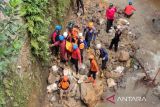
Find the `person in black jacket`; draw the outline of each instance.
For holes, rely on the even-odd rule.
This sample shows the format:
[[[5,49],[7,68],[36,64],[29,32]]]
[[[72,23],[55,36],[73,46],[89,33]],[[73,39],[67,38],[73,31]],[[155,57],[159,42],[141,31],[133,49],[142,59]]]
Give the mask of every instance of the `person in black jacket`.
[[[77,8],[77,14],[79,11],[80,6],[81,7],[83,11],[83,15],[84,13],[84,7],[83,0],[76,0]]]
[[[114,28],[116,32],[115,31],[115,36],[112,40],[110,45],[109,48],[111,50],[114,44],[114,49],[116,53],[118,49],[118,44],[120,40],[120,37],[122,33],[120,29],[116,28],[118,27],[116,25]]]

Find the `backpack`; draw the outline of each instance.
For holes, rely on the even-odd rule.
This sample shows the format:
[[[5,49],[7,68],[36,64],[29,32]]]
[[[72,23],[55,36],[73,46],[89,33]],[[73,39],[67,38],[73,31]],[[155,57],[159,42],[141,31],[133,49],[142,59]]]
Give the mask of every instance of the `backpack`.
[[[60,83],[60,88],[64,89],[62,90],[67,90],[68,89],[70,84],[69,81],[63,81],[63,79]]]

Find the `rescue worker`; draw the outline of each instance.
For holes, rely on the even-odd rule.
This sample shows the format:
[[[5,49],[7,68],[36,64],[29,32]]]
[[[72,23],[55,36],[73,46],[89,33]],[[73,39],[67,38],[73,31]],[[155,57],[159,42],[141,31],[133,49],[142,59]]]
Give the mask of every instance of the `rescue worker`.
[[[78,13],[81,6],[83,13],[84,16],[84,7],[83,0],[76,0],[77,8],[77,13]]]
[[[80,73],[78,71],[78,65],[80,65],[81,67],[81,56],[80,51],[77,44],[73,44],[73,51],[71,57],[71,63],[74,64],[74,65],[76,69],[76,74]],[[80,64],[78,64],[78,63],[79,63]]]
[[[94,60],[94,55],[91,54],[89,57],[90,63],[90,70],[88,74],[88,81],[85,82],[93,82],[93,86],[95,86],[96,82],[96,75],[99,71],[99,68],[95,59]],[[93,77],[93,78],[92,79],[92,77]]]
[[[55,30],[52,34],[51,40],[51,44],[53,44],[58,41],[59,41],[60,30],[61,31],[62,30],[62,26],[58,25],[55,27]],[[58,46],[54,46],[56,47],[51,47],[52,53],[54,52],[56,57],[57,55],[58,57],[59,47]]]
[[[66,50],[66,46],[65,48],[66,44],[66,41],[63,35],[60,35],[59,37],[59,41],[58,41],[51,45],[54,46],[59,46],[60,48],[60,56],[61,62],[65,63],[67,61]]]
[[[132,6],[132,2],[129,2],[129,5],[126,6],[124,10],[125,15],[127,18],[131,18],[130,17],[135,13],[133,12],[137,10]]]
[[[69,90],[70,86],[70,82],[68,77],[66,76],[64,76],[59,80],[58,85],[60,89],[60,99],[62,100],[64,94],[66,94],[66,97],[68,97]]]
[[[108,9],[106,9],[106,16],[107,22],[106,31],[108,34],[111,27],[113,24],[115,14],[117,10],[113,5],[111,2]]]
[[[94,42],[95,40],[97,35],[96,30],[93,24],[93,22],[89,22],[87,27],[84,29],[84,33],[83,33],[85,36],[85,42],[87,43],[87,47],[90,48],[90,43],[92,40],[92,38]]]
[[[85,46],[84,42],[83,35],[82,33],[79,33],[78,46],[80,50],[81,56],[81,60],[83,64],[83,53]]]
[[[108,60],[108,55],[107,51],[103,48],[102,48],[101,44],[97,44],[96,46],[100,53],[99,59],[100,58],[102,58],[102,64],[101,68],[102,70],[106,69],[106,65]]]
[[[72,43],[76,43],[77,45],[78,40],[79,28],[78,26],[74,26],[72,30],[72,34],[71,32],[72,38]]]
[[[117,26],[114,26],[115,32],[115,36],[112,40],[110,44],[109,49],[111,50],[114,44],[114,49],[116,53],[118,49],[118,44],[120,40],[120,37],[122,33],[120,29],[117,28]]]

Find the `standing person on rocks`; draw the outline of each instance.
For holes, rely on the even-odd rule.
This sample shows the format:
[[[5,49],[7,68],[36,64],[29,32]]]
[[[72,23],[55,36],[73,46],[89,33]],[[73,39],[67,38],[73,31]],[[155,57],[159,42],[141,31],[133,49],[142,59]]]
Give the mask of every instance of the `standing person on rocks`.
[[[60,98],[61,102],[64,95],[65,93],[67,98],[68,96],[70,84],[69,78],[66,76],[64,76],[59,80],[58,85],[60,89]]]
[[[52,35],[51,40],[51,44],[53,44],[58,41],[59,41],[60,30],[61,31],[62,30],[62,26],[58,25],[56,25],[55,30]],[[51,47],[52,53],[56,54],[54,55],[57,56],[58,56],[59,48],[58,46],[54,46],[56,47]]]
[[[99,68],[95,59],[94,60],[94,55],[91,54],[89,57],[90,63],[90,70],[88,74],[88,81],[85,82],[89,82],[92,81],[93,82],[93,86],[95,86],[96,82],[96,75],[99,71]],[[92,78],[93,76],[93,80]],[[91,76],[92,76],[92,77],[91,78]]]
[[[111,27],[113,24],[115,14],[117,10],[113,5],[114,4],[110,3],[109,7],[106,11],[106,16],[107,22],[106,31],[108,34]]]
[[[90,43],[92,40],[92,38],[94,42],[96,40],[96,36],[97,36],[96,30],[93,24],[93,22],[89,22],[87,27],[84,29],[84,33],[83,33],[85,37],[85,42],[87,43],[87,47],[90,48]]]
[[[101,44],[97,44],[96,46],[98,50],[99,48],[100,54],[99,58],[102,58],[102,63],[101,68],[102,70],[101,75],[103,78],[103,70],[106,69],[106,65],[108,60],[108,55],[107,51],[103,48],[102,48]]]
[[[76,70],[76,74],[80,73],[78,71],[78,66],[80,64],[81,67],[81,56],[80,51],[77,44],[73,44],[73,51],[71,57],[71,63],[75,65]],[[78,64],[78,63],[79,63],[79,64]]]
[[[77,8],[77,13],[78,13],[81,6],[83,13],[84,16],[84,7],[83,0],[76,0]]]
[[[132,6],[132,2],[129,2],[129,5],[126,6],[124,10],[125,15],[127,18],[131,18],[130,17],[135,13],[133,12],[137,10]]]
[[[83,35],[82,33],[79,33],[78,46],[80,50],[81,56],[81,60],[83,64],[83,53],[85,46],[84,42]]]
[[[115,32],[115,36],[112,40],[110,44],[109,49],[111,50],[114,44],[114,49],[116,53],[118,49],[118,44],[120,40],[120,37],[122,33],[120,29],[117,28],[117,26],[114,26]]]
[[[63,35],[60,35],[59,37],[59,41],[58,41],[51,45],[54,46],[59,46],[60,48],[60,56],[61,62],[66,63],[67,59],[66,50],[66,46],[65,48],[66,44],[66,41]]]

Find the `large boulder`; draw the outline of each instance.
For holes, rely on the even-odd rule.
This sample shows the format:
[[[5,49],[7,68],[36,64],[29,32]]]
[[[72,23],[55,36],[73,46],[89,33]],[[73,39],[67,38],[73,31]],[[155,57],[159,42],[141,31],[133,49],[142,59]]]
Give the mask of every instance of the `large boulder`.
[[[130,57],[129,52],[124,51],[120,51],[119,54],[119,61],[125,62],[128,61]]]
[[[100,101],[101,96],[103,92],[103,86],[104,88],[102,81],[97,81],[96,85],[97,86],[93,87],[92,83],[82,83],[81,86],[81,98],[86,105],[87,103],[87,107],[94,107],[96,104],[99,99]]]

